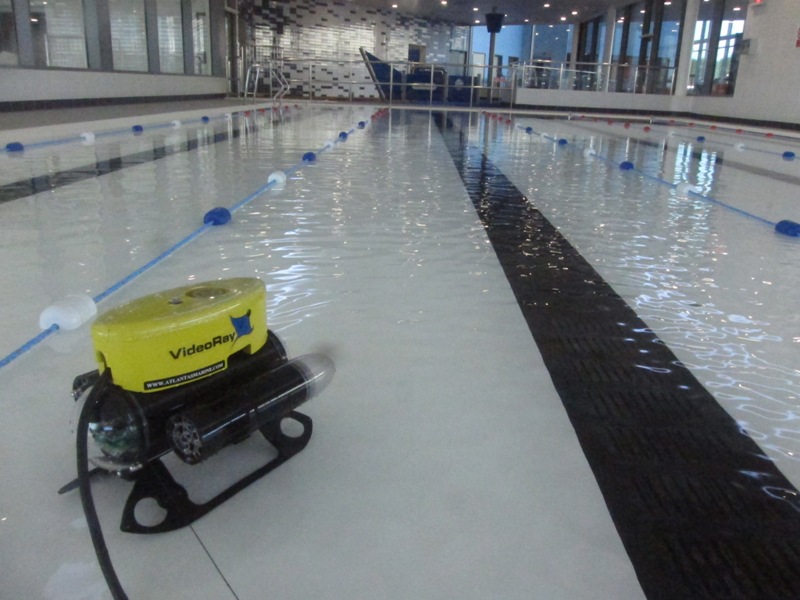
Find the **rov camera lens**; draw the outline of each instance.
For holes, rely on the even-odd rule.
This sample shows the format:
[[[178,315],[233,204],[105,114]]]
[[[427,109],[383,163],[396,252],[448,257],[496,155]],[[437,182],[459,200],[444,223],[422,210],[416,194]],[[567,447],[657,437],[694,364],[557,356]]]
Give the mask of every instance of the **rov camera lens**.
[[[114,395],[101,403],[89,425],[89,430],[93,438],[104,454],[119,461],[132,462],[139,458],[142,451],[142,444],[143,434],[141,422],[133,408],[121,397]]]

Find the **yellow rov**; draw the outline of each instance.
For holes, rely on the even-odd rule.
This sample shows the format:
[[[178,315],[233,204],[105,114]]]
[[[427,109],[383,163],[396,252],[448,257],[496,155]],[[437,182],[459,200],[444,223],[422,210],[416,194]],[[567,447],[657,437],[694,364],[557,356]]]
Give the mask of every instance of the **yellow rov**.
[[[219,281],[189,285],[148,295],[108,311],[96,319],[92,327],[92,337],[100,373],[111,368],[115,384],[129,391],[152,392],[186,384],[225,370],[230,356],[239,352],[254,354],[267,342],[266,295],[264,283],[258,278],[236,278]]]
[[[96,319],[91,330],[98,370],[78,376],[73,383],[73,395],[78,398],[91,387],[78,424],[78,481],[83,496],[89,491],[87,458],[101,470],[110,471],[135,482],[123,512],[121,530],[149,534],[186,526],[305,448],[312,434],[312,420],[294,409],[321,391],[331,379],[336,368],[327,356],[313,353],[289,360],[280,339],[267,329],[265,284],[258,278],[234,278],[187,285],[141,297],[107,311]],[[188,464],[201,463],[230,444],[240,442],[258,430],[278,450],[277,456],[204,504],[193,504],[184,488],[174,480],[160,458],[171,451]],[[166,512],[161,522],[143,524],[136,519],[135,506],[145,498],[154,498]],[[281,429],[283,419],[291,419],[302,426],[302,434],[288,437]],[[88,458],[88,433],[100,451],[100,455]]]

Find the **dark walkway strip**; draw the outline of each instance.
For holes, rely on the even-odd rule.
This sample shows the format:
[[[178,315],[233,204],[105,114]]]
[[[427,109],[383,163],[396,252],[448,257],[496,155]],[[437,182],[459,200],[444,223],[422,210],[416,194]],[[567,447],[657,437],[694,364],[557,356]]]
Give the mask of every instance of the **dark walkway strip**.
[[[477,148],[469,147],[459,130],[439,120],[444,139],[506,274],[604,496],[608,508],[647,597],[652,600],[745,599],[800,599],[800,495],[779,471],[664,344],[530,202]]]
[[[42,192],[52,190],[81,181],[90,179],[126,168],[151,162],[180,153],[195,150],[200,146],[214,144],[228,140],[238,138],[241,134],[239,128],[234,128],[230,133],[226,127],[223,131],[216,131],[200,138],[193,138],[179,144],[155,147],[147,150],[105,160],[100,160],[93,164],[89,164],[31,178],[0,185],[0,203],[16,200]]]

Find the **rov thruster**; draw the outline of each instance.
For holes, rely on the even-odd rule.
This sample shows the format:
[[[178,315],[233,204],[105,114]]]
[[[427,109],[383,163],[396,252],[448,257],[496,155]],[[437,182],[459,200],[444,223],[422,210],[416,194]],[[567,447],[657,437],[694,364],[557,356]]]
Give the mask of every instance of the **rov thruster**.
[[[98,369],[75,378],[72,395],[77,399],[90,389],[78,423],[78,481],[84,508],[94,510],[87,475],[107,470],[135,483],[123,510],[121,530],[134,533],[166,532],[188,525],[305,448],[312,434],[312,419],[294,409],[321,391],[330,381],[335,371],[333,363],[325,354],[310,354],[289,360],[279,338],[267,329],[265,285],[258,278],[234,278],[188,285],[142,297],[105,312],[93,322],[92,335]],[[227,445],[240,442],[258,430],[277,450],[276,456],[205,503],[195,504],[160,459],[171,451],[189,465],[204,461]],[[136,505],[144,499],[154,499],[165,513],[158,524],[143,524],[136,519]],[[299,435],[286,435],[280,424],[287,418],[300,424],[302,431]],[[101,455],[89,457],[88,438],[90,434]],[[88,460],[96,467],[89,473]]]

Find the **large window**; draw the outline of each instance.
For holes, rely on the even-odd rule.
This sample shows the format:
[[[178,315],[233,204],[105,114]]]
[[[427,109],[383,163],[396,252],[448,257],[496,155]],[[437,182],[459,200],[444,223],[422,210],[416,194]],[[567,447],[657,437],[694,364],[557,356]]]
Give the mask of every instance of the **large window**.
[[[654,23],[652,44],[653,50],[648,62],[648,71],[646,85],[646,92],[651,93],[669,94],[673,92],[677,67],[685,8],[685,0],[664,0],[663,4],[659,3],[653,3],[653,19]]]
[[[525,87],[549,89],[566,89],[571,86],[570,73],[566,71],[570,58],[574,25],[539,24],[532,27],[532,45],[531,52],[533,67],[527,74],[528,80],[524,83]]]
[[[145,25],[144,0],[109,0],[109,8],[112,44],[113,70],[148,71],[148,60]]]
[[[157,11],[160,71],[164,73],[184,73],[182,21],[181,0],[158,0]]]
[[[664,8],[659,43],[658,58],[662,67],[675,67],[677,62],[684,8],[684,0],[667,0],[664,4]]]
[[[578,53],[576,64],[576,74],[575,89],[588,90],[594,90],[602,80],[597,76],[602,72],[598,63],[602,61],[605,38],[606,26],[604,17],[599,17],[591,21],[582,23],[579,30]]]
[[[536,25],[533,29],[533,44],[532,55],[534,60],[552,61],[554,63],[568,62],[572,41],[573,25],[550,25]]]
[[[690,71],[687,89],[690,94],[703,93],[705,87],[705,82],[709,52],[709,47],[714,16],[715,5],[710,2],[704,2],[700,6],[695,28],[692,50]]]
[[[87,69],[203,75],[214,75],[214,65],[222,64],[222,57],[217,55],[226,47],[212,48],[212,32],[228,25],[227,20],[241,18],[235,11],[221,12],[222,0],[0,0],[0,66]],[[242,0],[225,0],[225,5],[239,7]],[[211,23],[215,19],[226,19],[225,23]]]
[[[192,23],[195,65],[195,74],[211,75],[210,46],[209,7],[208,0],[192,0]]]
[[[610,90],[625,92],[672,94],[678,58],[684,12],[685,0],[644,0],[621,8],[617,11],[614,35]]]
[[[87,59],[82,0],[60,0],[56,2],[52,0],[30,0],[30,16],[35,65],[42,67],[58,67],[87,68]]]
[[[0,0],[0,65],[18,65],[17,42],[14,15],[11,4],[11,0]]]
[[[704,95],[732,95],[734,90],[747,5],[746,0],[708,0],[701,3],[695,30],[689,79],[686,90],[691,94]]]
[[[712,95],[732,95],[734,90],[744,28],[746,6],[742,0],[728,0],[725,7],[717,49],[712,88]]]

